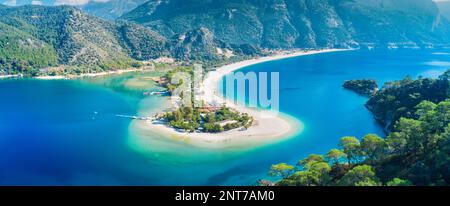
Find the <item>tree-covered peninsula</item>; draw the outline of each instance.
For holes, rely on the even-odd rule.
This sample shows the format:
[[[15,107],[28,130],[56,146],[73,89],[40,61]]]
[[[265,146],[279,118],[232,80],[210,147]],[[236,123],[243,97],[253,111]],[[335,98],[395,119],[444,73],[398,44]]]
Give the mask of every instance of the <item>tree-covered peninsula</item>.
[[[376,186],[380,185],[393,186],[428,185],[450,185],[450,90],[449,71],[436,79],[423,78],[416,80],[409,78],[399,81],[386,84],[381,91],[369,100],[368,104],[390,117],[395,114],[396,119],[389,118],[394,122],[392,129],[385,138],[372,134],[367,135],[360,139],[351,136],[342,138],[339,143],[339,147],[331,150],[324,155],[312,154],[298,162],[295,166],[284,163],[273,165],[270,170],[269,175],[276,176],[282,179],[276,182],[260,181],[264,185],[303,186],[329,186],[333,185],[352,186]]]
[[[378,86],[376,80],[364,79],[362,80],[349,80],[344,82],[343,86],[344,88],[355,92],[361,95],[368,96],[372,96],[376,94],[377,91],[378,93]]]
[[[207,107],[201,108],[183,107],[171,112],[164,113],[159,119],[166,121],[168,125],[174,128],[189,132],[194,132],[217,133],[234,129],[241,128],[248,128],[252,125],[253,121],[252,117],[245,113],[241,113],[237,111],[224,106],[219,108]]]
[[[446,72],[437,79],[425,78],[421,78],[414,80],[409,77],[399,81],[391,82],[386,83],[380,91],[374,96],[370,98],[366,104],[366,106],[373,114],[376,120],[380,122],[385,128],[386,132],[391,131],[401,117],[412,118],[418,117],[415,113],[416,109],[415,107],[422,101],[430,101],[436,103],[443,101],[449,98],[450,92],[450,87],[448,81],[448,79],[450,72]]]

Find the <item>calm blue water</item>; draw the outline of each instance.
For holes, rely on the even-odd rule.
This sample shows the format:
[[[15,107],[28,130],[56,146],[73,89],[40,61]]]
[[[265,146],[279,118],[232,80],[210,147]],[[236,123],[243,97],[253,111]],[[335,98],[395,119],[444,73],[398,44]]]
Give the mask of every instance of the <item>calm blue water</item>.
[[[302,121],[305,126],[303,133],[284,142],[266,146],[248,151],[242,150],[213,150],[196,148],[166,139],[154,134],[137,130],[130,120],[116,117],[115,114],[142,114],[143,107],[156,106],[162,103],[162,99],[156,97],[142,98],[138,93],[81,80],[63,81],[14,80],[0,80],[0,185],[246,185],[255,183],[259,178],[264,177],[271,164],[282,162],[294,163],[311,153],[323,153],[335,147],[340,137],[349,135],[360,137],[368,133],[383,134],[369,112],[364,108],[365,98],[345,90],[341,86],[344,80],[364,78],[373,78],[382,83],[387,81],[400,79],[406,76],[437,76],[450,67],[450,52],[426,50],[410,50],[406,51],[356,51],[324,54],[294,58],[251,66],[241,71],[280,71],[281,102],[280,110]]]

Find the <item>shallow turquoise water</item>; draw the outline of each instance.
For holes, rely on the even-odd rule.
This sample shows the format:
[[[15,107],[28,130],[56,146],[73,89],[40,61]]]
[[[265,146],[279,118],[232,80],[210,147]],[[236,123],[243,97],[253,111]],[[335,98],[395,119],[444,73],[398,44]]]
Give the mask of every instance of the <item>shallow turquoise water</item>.
[[[147,114],[164,102],[162,98],[153,97],[143,98],[140,92],[128,90],[114,84],[79,80],[64,81],[0,80],[0,185],[244,185],[253,184],[260,178],[264,177],[271,164],[281,162],[293,163],[310,153],[323,153],[336,146],[340,137],[349,135],[361,137],[369,132],[384,135],[368,111],[364,108],[365,98],[345,90],[341,86],[345,79],[372,78],[382,82],[399,79],[407,75],[416,76],[437,76],[450,66],[450,53],[445,51],[419,50],[397,51],[356,51],[322,54],[288,59],[260,64],[245,68],[241,71],[280,71],[281,111],[296,117],[305,124],[305,130],[300,134],[286,141],[250,150],[236,149],[217,150],[197,148],[163,138],[158,135],[136,129],[130,120],[116,117],[115,114]]]

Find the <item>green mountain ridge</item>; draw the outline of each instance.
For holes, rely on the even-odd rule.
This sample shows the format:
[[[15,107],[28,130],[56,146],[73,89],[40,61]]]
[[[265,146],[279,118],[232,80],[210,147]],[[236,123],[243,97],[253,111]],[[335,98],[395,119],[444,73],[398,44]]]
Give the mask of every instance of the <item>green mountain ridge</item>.
[[[0,20],[2,31],[0,42],[5,42],[1,45],[2,51],[0,58],[3,73],[24,72],[28,74],[36,74],[38,69],[54,66],[64,65],[67,72],[92,72],[128,68],[138,64],[137,60],[146,60],[155,59],[163,56],[172,57],[177,57],[184,60],[189,60],[196,56],[198,60],[211,60],[223,58],[222,56],[213,51],[220,46],[213,36],[208,36],[208,40],[204,42],[197,42],[205,33],[196,34],[196,39],[189,37],[190,33],[185,34],[186,39],[191,39],[196,48],[182,42],[175,42],[179,39],[168,39],[149,29],[133,23],[124,21],[110,22],[87,14],[76,8],[68,6],[49,7],[41,6],[22,6],[20,7],[0,7]],[[39,52],[43,55],[26,55],[37,51],[35,47],[27,46],[21,43],[30,41],[44,45],[45,52]],[[10,48],[19,48],[14,50]]]
[[[7,7],[0,10],[0,22],[15,28],[40,41],[52,46],[56,53],[57,65],[75,66],[76,67],[89,65],[89,69],[98,70],[108,67],[122,68],[127,67],[134,61],[127,52],[127,51],[120,46],[117,30],[117,25],[85,14],[79,10],[72,7],[63,6],[59,7],[26,6],[20,7]],[[35,69],[39,68],[32,65],[23,64],[22,66]],[[54,59],[55,55],[49,54],[47,58]],[[9,58],[3,56],[1,58]],[[55,66],[53,64],[48,66]],[[12,69],[18,69],[13,67]]]
[[[122,16],[121,19],[137,22],[150,28],[167,37],[202,27],[207,28],[220,40],[230,44],[250,44],[266,48],[283,49],[298,48],[339,47],[355,47],[373,45],[384,47],[393,43],[410,46],[424,46],[440,44],[450,44],[450,23],[447,19],[442,18],[436,5],[432,0],[290,0],[216,0],[212,1],[192,0],[151,0],[132,11]]]
[[[2,51],[0,57],[0,73],[17,73],[36,74],[48,67],[58,67],[63,72],[77,73],[121,69],[140,65],[139,61],[155,59],[161,57],[171,57],[185,61],[201,61],[207,64],[222,63],[226,61],[240,59],[244,56],[254,56],[271,49],[296,49],[300,48],[313,49],[327,48],[402,47],[425,47],[450,45],[450,21],[443,17],[433,0],[246,0],[150,0],[132,11],[123,15],[119,20],[111,21],[90,15],[77,8],[69,6],[22,6],[16,7],[0,6],[0,20],[2,32],[0,39]],[[109,13],[107,8],[115,8],[119,11],[124,12],[122,0],[113,0],[105,8],[104,14]],[[136,0],[134,5],[140,2]]]

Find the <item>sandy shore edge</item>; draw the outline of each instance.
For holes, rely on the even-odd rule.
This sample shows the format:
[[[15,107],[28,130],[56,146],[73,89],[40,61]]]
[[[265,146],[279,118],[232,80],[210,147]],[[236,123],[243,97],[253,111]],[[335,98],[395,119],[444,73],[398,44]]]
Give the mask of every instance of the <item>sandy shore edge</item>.
[[[178,131],[163,124],[159,124],[151,121],[145,121],[135,122],[140,129],[150,132],[155,132],[169,138],[202,147],[212,148],[241,147],[256,146],[273,142],[278,142],[294,136],[302,131],[304,127],[303,123],[295,118],[283,113],[279,113],[275,115],[267,111],[259,110],[235,104],[226,99],[227,106],[235,109],[241,112],[247,113],[254,117],[254,125],[247,130],[237,129],[215,134],[205,133],[187,133]],[[284,52],[270,56],[257,58],[234,63],[220,67],[213,71],[209,72],[200,87],[200,92],[204,101],[209,103],[223,101],[223,97],[218,93],[218,84],[225,75],[248,66],[265,62],[272,61],[294,57],[341,51],[346,51],[346,49],[324,49],[324,50]]]
[[[87,73],[76,75],[65,75],[45,76],[40,76],[34,77],[35,79],[44,80],[54,80],[69,79],[73,79],[87,77],[94,77],[110,75],[127,73],[130,72],[148,71],[150,70],[138,69],[122,69],[124,70],[119,70],[109,71],[94,73]]]
[[[0,75],[0,79],[4,79],[13,78],[19,77],[22,75]]]

